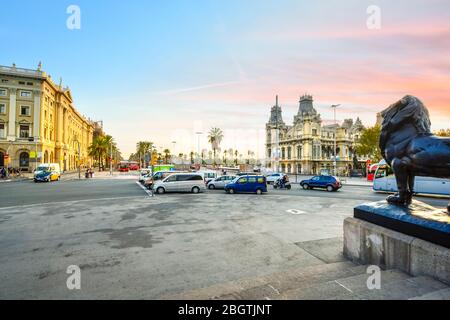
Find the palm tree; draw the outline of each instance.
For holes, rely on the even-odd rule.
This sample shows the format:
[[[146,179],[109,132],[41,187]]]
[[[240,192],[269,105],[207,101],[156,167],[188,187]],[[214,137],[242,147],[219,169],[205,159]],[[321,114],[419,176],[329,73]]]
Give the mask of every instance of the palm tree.
[[[104,136],[100,136],[94,139],[92,143],[89,147],[89,156],[98,159],[98,163],[99,169],[100,170],[103,165],[103,160],[109,152],[111,144],[113,144],[113,149],[114,147],[114,142],[112,136],[108,135]]]
[[[139,156],[140,167],[141,165],[142,167],[142,160],[141,160],[146,154],[150,154],[152,149],[154,145],[153,142],[145,141],[141,141],[136,144],[136,152]]]
[[[238,154],[239,154],[238,150],[235,150],[234,154],[235,156],[235,164],[237,167],[238,163]]]
[[[223,161],[226,167],[227,164],[227,150],[224,150],[223,155]]]
[[[220,144],[222,141],[223,137],[223,133],[221,129],[214,127],[210,129],[208,136],[208,142],[211,143],[212,149],[213,149],[214,159],[214,165],[216,165],[216,153],[217,149],[219,149]]]
[[[192,150],[190,153],[190,158],[191,164],[194,164],[194,153]]]
[[[170,157],[170,150],[168,149],[166,149],[163,151],[164,155],[165,163],[168,164],[169,162],[169,160],[168,160]]]

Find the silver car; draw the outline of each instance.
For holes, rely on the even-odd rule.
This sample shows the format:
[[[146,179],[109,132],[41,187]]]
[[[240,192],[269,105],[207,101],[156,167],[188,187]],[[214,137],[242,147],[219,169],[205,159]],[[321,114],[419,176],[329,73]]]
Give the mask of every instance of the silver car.
[[[166,192],[188,192],[197,193],[202,192],[206,190],[205,184],[203,178],[201,174],[191,173],[175,173],[166,178],[162,180],[156,181],[153,186],[153,191],[159,194],[162,194]]]
[[[232,180],[236,178],[236,176],[223,176],[212,180],[207,184],[207,188],[212,189],[224,189],[227,184],[231,183]]]

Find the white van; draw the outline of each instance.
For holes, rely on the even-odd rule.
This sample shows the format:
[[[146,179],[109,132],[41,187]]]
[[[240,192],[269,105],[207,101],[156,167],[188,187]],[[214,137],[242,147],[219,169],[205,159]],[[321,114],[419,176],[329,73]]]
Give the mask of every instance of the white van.
[[[206,190],[206,187],[202,175],[195,173],[175,173],[163,179],[164,180],[155,181],[152,187],[154,192],[161,194],[168,192],[188,192],[197,193],[202,192]]]
[[[61,172],[60,167],[58,163],[43,163],[45,164],[40,164],[34,172],[34,182],[38,182],[40,181],[42,182],[59,181],[61,176]]]

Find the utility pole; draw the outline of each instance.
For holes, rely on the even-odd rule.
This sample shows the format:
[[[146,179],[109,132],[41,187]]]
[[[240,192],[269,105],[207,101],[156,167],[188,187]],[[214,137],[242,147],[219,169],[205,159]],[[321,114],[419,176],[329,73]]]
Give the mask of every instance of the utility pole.
[[[80,142],[78,141],[77,140],[78,144],[78,174],[80,180],[81,178],[81,151]]]
[[[197,156],[200,157],[200,135],[204,134],[202,133],[204,132],[196,132],[198,145],[197,152]]]
[[[175,150],[176,146],[176,141],[172,141],[173,146],[173,150],[172,155],[173,153],[172,157],[172,164],[175,164],[173,163],[174,161],[173,159],[175,159],[177,155],[176,152],[176,148]]]
[[[112,162],[112,155],[113,143],[111,139],[110,146],[110,173],[111,177],[113,175]]]
[[[336,108],[340,106],[340,104],[336,104],[338,105],[332,105],[331,108],[333,108],[334,112],[334,122],[335,126],[334,139],[334,150],[333,155],[334,153],[333,163],[334,171],[334,175],[337,176],[337,156],[336,152],[337,146],[337,129],[336,112]]]
[[[279,148],[279,126],[278,107],[278,95],[276,95],[276,126],[275,145],[275,172],[279,172],[279,155],[280,157]]]

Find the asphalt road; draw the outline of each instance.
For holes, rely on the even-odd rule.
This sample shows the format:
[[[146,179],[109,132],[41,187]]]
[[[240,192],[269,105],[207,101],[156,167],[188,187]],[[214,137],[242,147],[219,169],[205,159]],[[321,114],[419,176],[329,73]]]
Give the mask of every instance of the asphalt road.
[[[201,194],[168,194],[150,197],[137,185],[135,179],[99,179],[36,184],[29,182],[5,183],[0,185],[0,298],[51,299],[155,299],[193,289],[233,280],[271,273],[293,267],[313,266],[325,263],[321,257],[304,249],[302,243],[331,238],[338,252],[341,247],[343,219],[352,215],[354,206],[360,203],[383,199],[386,195],[374,194],[369,187],[346,187],[336,193],[300,190],[297,186],[291,191],[269,189],[267,195],[230,195],[218,190]],[[77,265],[81,270],[81,290],[69,290],[66,285],[67,267]],[[445,206],[448,200],[427,198],[426,202],[438,206]],[[338,261],[343,257],[332,257]]]

